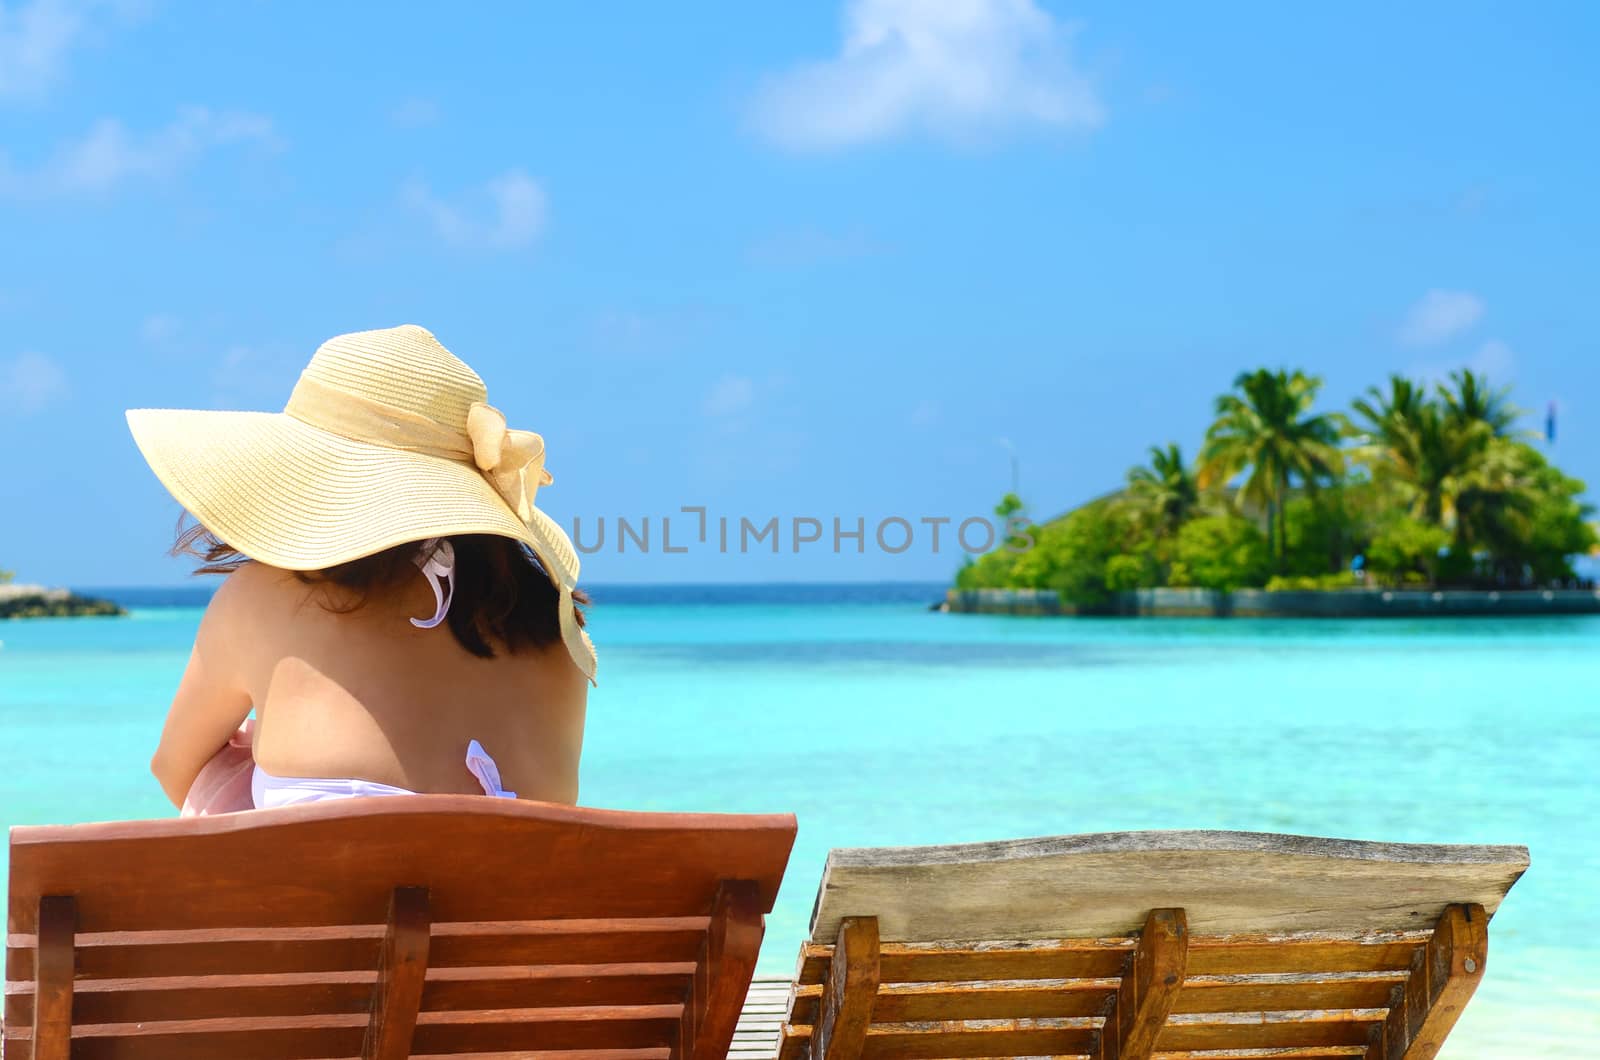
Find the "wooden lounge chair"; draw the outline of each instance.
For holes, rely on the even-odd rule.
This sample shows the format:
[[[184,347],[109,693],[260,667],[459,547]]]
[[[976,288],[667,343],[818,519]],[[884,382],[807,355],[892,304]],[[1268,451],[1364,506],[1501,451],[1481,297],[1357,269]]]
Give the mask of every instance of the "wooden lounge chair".
[[[4,1060],[384,1058],[419,1056],[524,1057],[547,1053],[583,1060],[720,1060],[726,1054],[796,828],[794,817],[626,813],[465,796],[414,796],[340,801],[202,818],[11,829]]]
[[[829,856],[783,1030],[780,1060],[1046,1056],[1092,1057],[1096,1060],[1365,1057],[1374,1060],[1433,1057],[1484,973],[1488,919],[1529,861],[1524,847],[1398,845],[1231,832],[1153,832],[1080,836],[941,847],[834,850]]]

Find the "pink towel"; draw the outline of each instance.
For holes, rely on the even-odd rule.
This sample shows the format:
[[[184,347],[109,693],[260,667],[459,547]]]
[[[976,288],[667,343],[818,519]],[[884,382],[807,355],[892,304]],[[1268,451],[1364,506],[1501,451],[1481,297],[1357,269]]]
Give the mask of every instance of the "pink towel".
[[[254,766],[252,738],[256,720],[249,717],[224,746],[202,768],[187,794],[180,812],[182,817],[215,815],[253,809],[252,781]]]

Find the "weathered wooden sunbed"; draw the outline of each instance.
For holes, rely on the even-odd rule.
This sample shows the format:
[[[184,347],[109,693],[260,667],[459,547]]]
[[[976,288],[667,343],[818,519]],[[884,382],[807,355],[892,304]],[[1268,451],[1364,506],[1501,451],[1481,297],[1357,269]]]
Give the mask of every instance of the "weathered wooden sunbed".
[[[340,801],[193,819],[11,829],[4,1060],[225,1060],[424,1056],[569,1057],[575,1060],[721,1060],[728,1048],[795,832],[794,817],[625,813],[464,796],[418,796]]]
[[[943,847],[834,850],[829,856],[783,1029],[780,1060],[1059,1056],[1091,1057],[1095,1060],[1364,1057],[1375,1060],[1432,1058],[1484,974],[1489,918],[1529,862],[1525,847],[1400,845],[1230,832],[1151,832],[1079,836]]]

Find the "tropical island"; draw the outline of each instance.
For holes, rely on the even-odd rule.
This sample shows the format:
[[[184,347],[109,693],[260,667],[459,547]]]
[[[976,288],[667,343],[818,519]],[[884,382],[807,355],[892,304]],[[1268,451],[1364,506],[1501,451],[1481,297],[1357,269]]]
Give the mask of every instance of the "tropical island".
[[[1499,595],[1521,591],[1593,590],[1574,570],[1573,560],[1600,545],[1582,482],[1561,472],[1533,444],[1507,389],[1492,389],[1482,375],[1464,370],[1431,387],[1398,374],[1368,390],[1345,411],[1315,409],[1322,379],[1296,371],[1262,369],[1240,374],[1214,404],[1215,416],[1191,465],[1177,442],[1151,447],[1148,464],[1130,469],[1124,488],[1041,524],[1028,522],[1021,498],[1008,493],[995,512],[1017,529],[1012,538],[960,568],[950,598],[952,610],[985,610],[970,604],[987,590],[1011,590],[1038,598],[1059,597],[1064,612],[1127,611],[1126,597],[1144,590],[1327,592],[1463,591]]]
[[[14,584],[14,572],[0,569],[0,619],[41,617],[118,616],[126,614],[126,610],[112,601],[75,594],[65,589],[54,589],[39,585]]]

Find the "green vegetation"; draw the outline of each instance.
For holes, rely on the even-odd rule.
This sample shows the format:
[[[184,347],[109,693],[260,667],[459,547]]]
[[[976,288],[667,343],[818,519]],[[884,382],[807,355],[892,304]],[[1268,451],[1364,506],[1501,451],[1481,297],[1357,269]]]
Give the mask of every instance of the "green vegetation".
[[[46,617],[117,616],[125,615],[126,611],[114,602],[98,598],[51,592],[31,592],[0,596],[0,620],[7,619]]]
[[[1294,476],[1313,489],[1320,482],[1338,477],[1345,463],[1338,445],[1342,420],[1309,411],[1322,381],[1302,374],[1260,369],[1238,376],[1234,385],[1239,394],[1227,393],[1216,399],[1216,419],[1208,431],[1201,455],[1200,484],[1208,486],[1231,479],[1244,471],[1244,480],[1237,493],[1238,500],[1265,512],[1268,549],[1280,568],[1287,545],[1281,514]]]
[[[1177,442],[1149,450],[1149,463],[1129,470],[1125,490],[1042,524],[1009,539],[1005,545],[966,564],[956,575],[957,588],[1053,588],[1079,607],[1103,603],[1112,592],[1161,586],[1331,590],[1380,586],[1527,588],[1573,581],[1572,558],[1600,544],[1581,482],[1562,474],[1515,427],[1520,414],[1506,389],[1492,389],[1483,377],[1466,370],[1431,388],[1398,375],[1354,401],[1349,413],[1314,409],[1322,380],[1294,371],[1260,369],[1238,375],[1231,391],[1219,397],[1196,464],[1187,464]],[[995,512],[1004,519],[1024,511],[1021,499],[1008,493]]]
[[[127,613],[114,602],[97,598],[81,596],[61,589],[52,590],[30,585],[13,585],[14,572],[0,569],[0,619],[40,617],[60,617],[84,615],[122,615]]]

